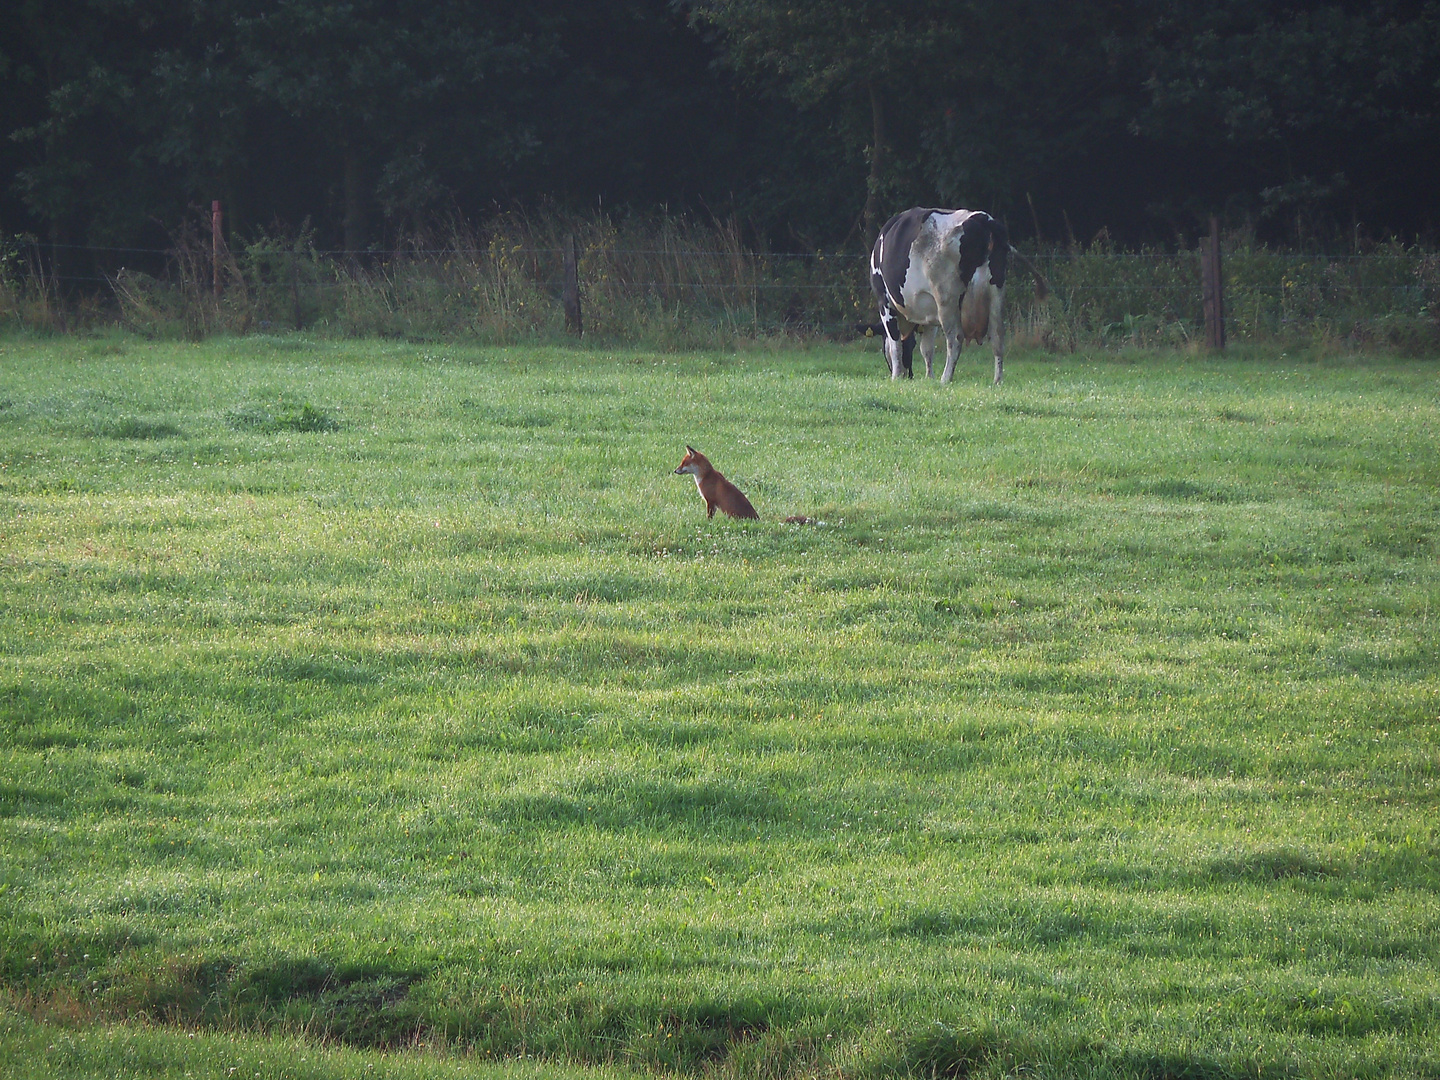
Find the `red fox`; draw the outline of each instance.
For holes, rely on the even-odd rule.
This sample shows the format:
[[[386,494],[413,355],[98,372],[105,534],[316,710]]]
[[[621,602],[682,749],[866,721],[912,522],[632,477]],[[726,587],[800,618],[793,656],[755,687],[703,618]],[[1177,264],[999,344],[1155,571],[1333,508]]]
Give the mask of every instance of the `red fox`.
[[[717,506],[730,517],[758,519],[758,515],[744,494],[713,467],[707,458],[697,450],[687,445],[687,452],[679,466],[674,470],[674,474],[689,474],[694,476],[699,492],[706,504],[707,518],[713,518]]]

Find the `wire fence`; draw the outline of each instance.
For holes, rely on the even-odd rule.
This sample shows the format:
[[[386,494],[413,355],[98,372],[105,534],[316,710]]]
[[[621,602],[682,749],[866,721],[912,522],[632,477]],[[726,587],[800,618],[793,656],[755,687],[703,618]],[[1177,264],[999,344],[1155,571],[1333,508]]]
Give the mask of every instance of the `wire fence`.
[[[456,229],[443,238],[416,237],[391,249],[357,251],[317,247],[308,235],[262,236],[219,252],[219,288],[215,284],[216,254],[198,232],[179,235],[168,248],[12,242],[0,252],[0,320],[56,329],[111,320],[143,334],[173,336],[304,330],[341,335],[387,334],[422,338],[469,336],[496,341],[563,335],[564,252],[573,235],[586,332],[593,337],[690,346],[774,335],[847,337],[862,332],[877,317],[869,286],[868,254],[854,252],[762,252],[743,246],[734,228],[660,222],[643,235],[625,235],[605,218],[579,225],[502,220],[484,232]],[[1440,253],[1396,244],[1361,253],[1311,253],[1271,248],[1232,238],[1223,249],[1226,320],[1231,341],[1319,336],[1440,353]],[[1012,262],[1005,303],[1008,333],[1044,348],[1071,349],[1092,345],[1184,345],[1199,338],[1202,323],[1199,251],[1120,250],[1098,245],[1026,252],[1049,284],[1049,300],[1038,298],[1033,274]]]

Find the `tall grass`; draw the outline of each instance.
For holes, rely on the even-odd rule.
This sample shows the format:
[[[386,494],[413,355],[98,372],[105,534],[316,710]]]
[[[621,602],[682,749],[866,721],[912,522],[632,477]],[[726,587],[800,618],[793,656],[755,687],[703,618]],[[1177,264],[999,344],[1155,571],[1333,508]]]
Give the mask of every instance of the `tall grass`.
[[[875,318],[865,253],[772,253],[748,245],[735,222],[703,222],[683,216],[531,215],[500,214],[481,228],[457,219],[409,236],[383,252],[322,252],[309,231],[257,235],[225,254],[222,292],[214,295],[208,237],[191,228],[177,235],[164,276],[117,269],[109,274],[117,318],[128,329],[148,336],[201,339],[212,334],[297,330],[334,337],[388,336],[417,340],[462,339],[494,344],[560,342],[566,339],[560,298],[564,244],[576,238],[586,333],[590,340],[667,348],[726,347],[738,341],[799,341],[847,338]],[[1440,255],[1393,243],[1362,254],[1328,256],[1269,248],[1238,232],[1226,239],[1224,257],[1228,335],[1233,342],[1317,344],[1340,349],[1375,348],[1419,356],[1440,352]],[[1017,343],[1064,351],[1101,347],[1190,347],[1202,338],[1198,253],[1191,251],[1121,251],[1102,239],[1089,246],[1031,252],[1055,290],[1050,300],[1039,303],[1031,274],[1017,266],[1010,277],[1006,319]],[[12,270],[0,292],[0,319],[52,330],[65,322],[54,284]],[[100,314],[93,306],[72,324],[93,323]]]
[[[98,309],[93,296],[83,298],[72,317],[61,297],[60,287],[51,267],[47,267],[29,238],[0,236],[0,324],[15,329],[21,328],[48,333],[63,333],[75,325],[84,326],[99,320]]]
[[[1440,255],[1396,244],[1379,246],[1366,253],[1329,256],[1275,249],[1237,234],[1222,244],[1227,334],[1233,342],[1319,344],[1351,349],[1378,346],[1418,356],[1440,353]],[[1036,259],[1056,291],[1052,304],[1037,304],[1027,292],[1015,298],[1012,322],[1018,332],[1044,347],[1071,350],[1094,346],[1185,347],[1203,339],[1198,252],[1118,251],[1099,241],[1088,248],[1042,251]]]
[[[681,217],[633,218],[620,225],[601,214],[577,220],[510,214],[477,229],[461,221],[409,236],[391,251],[358,255],[318,252],[310,235],[260,237],[232,259],[226,287],[217,301],[208,291],[203,250],[181,246],[176,285],[150,279],[137,286],[134,275],[116,279],[122,319],[128,328],[154,336],[167,315],[180,333],[197,338],[213,331],[296,329],[341,336],[396,336],[414,339],[467,338],[492,343],[564,339],[560,301],[563,246],[572,235],[577,239],[586,333],[598,341],[638,341],[662,347],[726,344],[739,338],[814,334],[854,319],[864,281],[847,283],[819,256],[813,259],[776,258],[746,248],[734,224],[706,225]]]

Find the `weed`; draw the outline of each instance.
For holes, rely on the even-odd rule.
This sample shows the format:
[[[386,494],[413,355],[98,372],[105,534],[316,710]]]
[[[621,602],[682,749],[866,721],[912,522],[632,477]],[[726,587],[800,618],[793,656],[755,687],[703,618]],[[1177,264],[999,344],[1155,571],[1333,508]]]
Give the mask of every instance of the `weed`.
[[[263,406],[249,405],[230,409],[226,415],[226,422],[234,431],[251,431],[264,433],[295,432],[332,432],[340,429],[340,422],[326,412],[306,402],[298,406],[282,405],[273,409]]]

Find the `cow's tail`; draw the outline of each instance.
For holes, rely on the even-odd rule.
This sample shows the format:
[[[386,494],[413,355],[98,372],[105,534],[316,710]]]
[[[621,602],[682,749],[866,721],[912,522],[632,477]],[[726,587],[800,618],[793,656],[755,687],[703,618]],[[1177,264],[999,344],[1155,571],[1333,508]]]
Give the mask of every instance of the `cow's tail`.
[[[1035,265],[1017,249],[1011,245],[1010,251],[1032,274],[1035,279],[1035,294],[1037,299],[1042,301],[1048,298],[1050,291],[1050,287],[1048,281]]]

